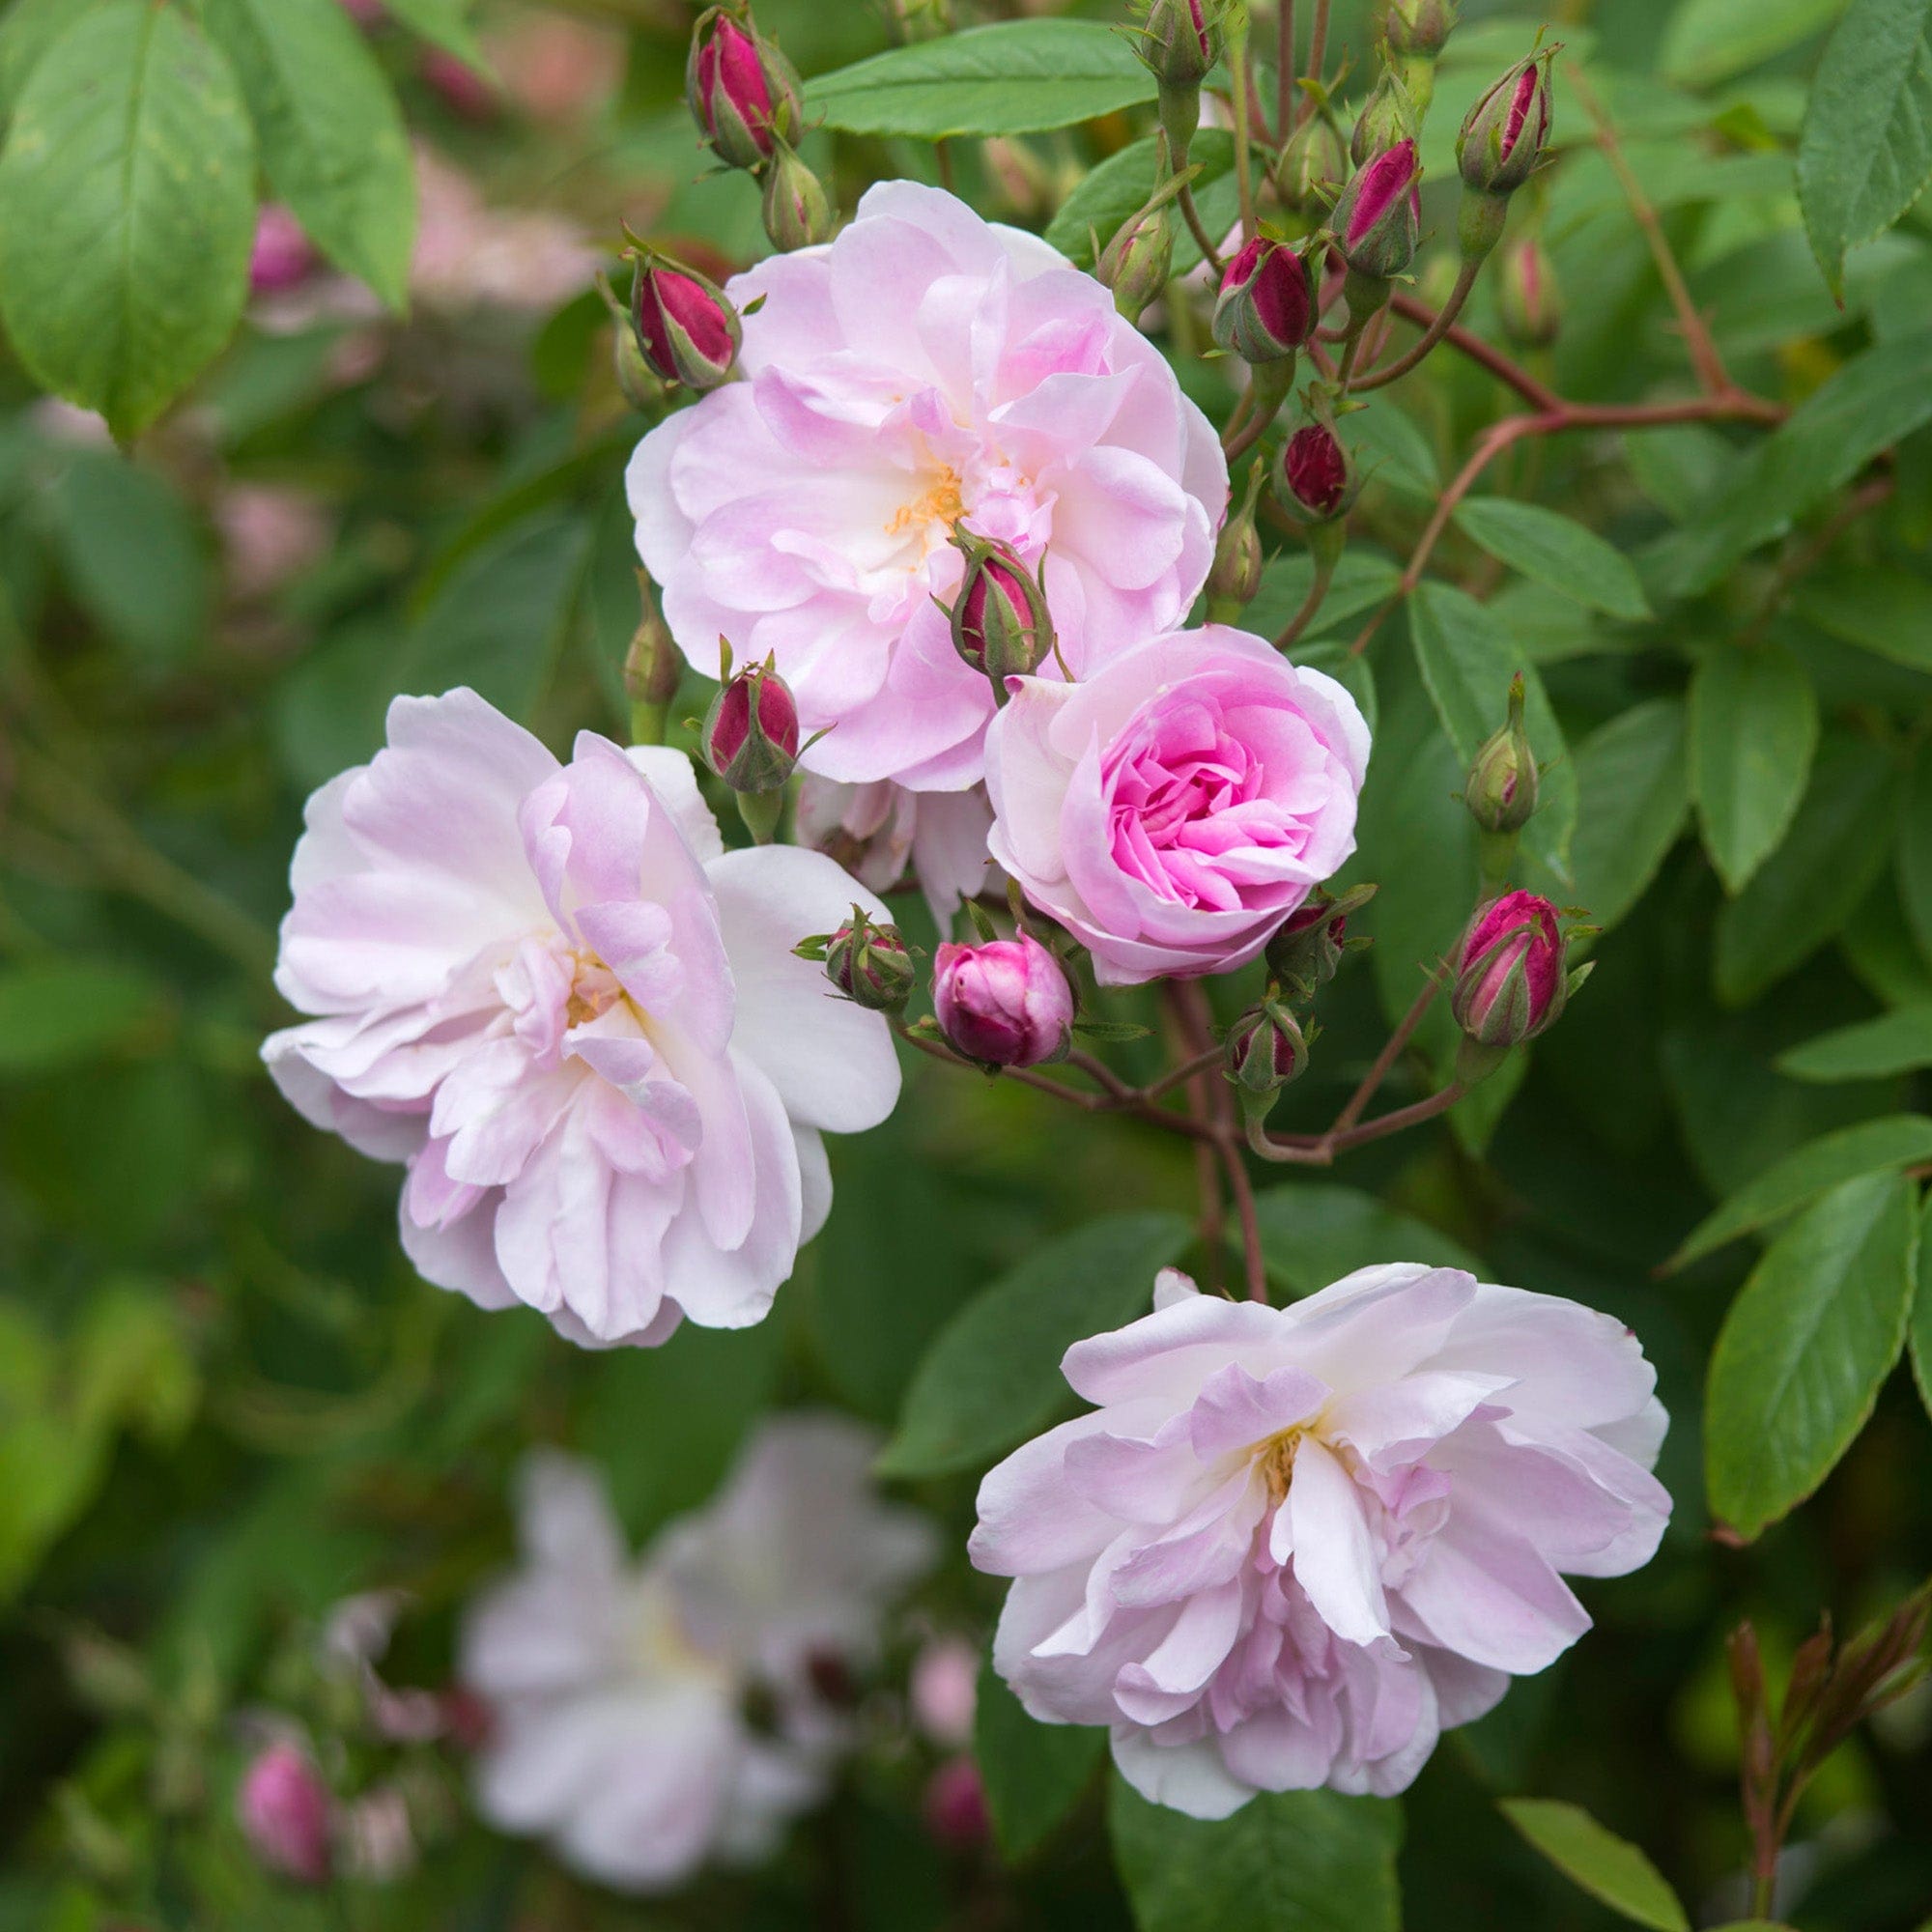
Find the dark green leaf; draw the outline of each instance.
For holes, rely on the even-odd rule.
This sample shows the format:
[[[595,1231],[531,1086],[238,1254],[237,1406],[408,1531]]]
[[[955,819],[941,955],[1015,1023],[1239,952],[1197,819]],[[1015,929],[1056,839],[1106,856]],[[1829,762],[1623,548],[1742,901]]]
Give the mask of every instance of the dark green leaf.
[[[200,0],[207,31],[232,61],[253,118],[269,185],[323,252],[398,310],[405,307],[416,209],[414,171],[400,109],[388,81],[339,0]]]
[[[1344,419],[1342,431],[1367,482],[1380,486],[1412,502],[1431,502],[1441,488],[1440,469],[1429,438],[1411,415],[1391,401],[1378,401],[1370,408]]]
[[[36,65],[16,108],[0,161],[0,312],[20,359],[43,385],[103,415],[124,440],[147,427],[214,356],[231,334],[245,302],[255,219],[253,139],[238,84],[228,64],[176,8],[113,0],[68,32]]]
[[[1659,1932],[1690,1932],[1690,1923],[1678,1897],[1641,1849],[1607,1831],[1582,1807],[1558,1801],[1520,1799],[1500,1801],[1498,1808],[1534,1848],[1583,1889],[1625,1918]]]
[[[1634,572],[1622,554],[1585,526],[1540,505],[1492,497],[1467,498],[1457,508],[1456,523],[1469,538],[1507,566],[1589,607],[1625,619],[1642,620],[1650,610]]]
[[[1156,83],[1122,33],[1098,22],[1039,18],[993,24],[893,49],[810,81],[804,97],[809,120],[849,132],[941,139],[961,136],[1013,135],[1066,127],[1154,99]]]
[[[1920,740],[1906,781],[1901,801],[1896,866],[1900,901],[1907,923],[1924,959],[1932,962],[1932,741]]]
[[[1916,669],[1932,671],[1932,582],[1901,570],[1879,567],[1821,576],[1804,583],[1794,601],[1799,613],[1831,636]]]
[[[1091,269],[1095,258],[1094,239],[1103,247],[1122,223],[1148,202],[1156,185],[1156,136],[1148,136],[1120,151],[1084,175],[1054,215],[1044,238],[1078,266]],[[1203,170],[1190,186],[1205,226],[1217,242],[1233,225],[1238,214],[1233,135],[1216,128],[1199,130],[1189,151],[1189,162]],[[1186,273],[1202,261],[1200,250],[1185,221],[1175,223],[1173,268],[1175,274]]]
[[[1255,1203],[1267,1271],[1298,1295],[1307,1295],[1362,1267],[1387,1262],[1418,1262],[1481,1273],[1483,1264],[1448,1236],[1357,1189],[1330,1182],[1293,1182],[1262,1192]]]
[[[995,1841],[1004,1860],[1014,1864],[1027,1858],[1052,1835],[1082,1797],[1106,1750],[1105,1728],[1041,1723],[1030,1718],[988,1662],[980,1671],[975,1713],[974,1753],[980,1768]]]
[[[1805,791],[1819,730],[1817,698],[1808,675],[1792,654],[1774,644],[1747,648],[1721,646],[1704,654],[1694,669],[1690,692],[1690,768],[1704,841],[1729,894],[1738,895],[1785,836]]]
[[[1873,1019],[1832,1030],[1781,1054],[1776,1063],[1779,1071],[1796,1078],[1824,1082],[1880,1078],[1932,1065],[1932,1007],[1907,1008]]]
[[[1816,1490],[1861,1429],[1902,1349],[1915,1283],[1918,1216],[1915,1190],[1903,1177],[1881,1173],[1847,1181],[1815,1203],[1772,1245],[1731,1307],[1712,1356],[1706,1403],[1706,1480],[1713,1513],[1749,1540]]]
[[[1174,1214],[1145,1213],[1107,1216],[1036,1249],[1027,1260],[980,1293],[945,1326],[923,1361],[909,1390],[899,1430],[880,1457],[879,1471],[895,1476],[928,1476],[985,1465],[1051,1421],[1071,1401],[1060,1370],[1061,1357],[1076,1340],[1118,1326],[1150,1309],[1155,1272],[1181,1253],[1191,1235],[1186,1223]]]
[[[1917,1282],[1909,1326],[1909,1346],[1914,1378],[1927,1413],[1932,1415],[1932,1196],[1928,1196],[1921,1208]]]
[[[1825,277],[1835,293],[1842,288],[1845,250],[1877,236],[1911,207],[1932,176],[1932,5],[1926,0],[1852,0],[1826,48],[1809,96],[1799,154],[1798,184],[1804,221]]]
[[[1344,552],[1319,611],[1293,653],[1296,662],[1309,662],[1309,643],[1380,604],[1396,591],[1401,568],[1382,552],[1351,546]],[[1270,557],[1264,571],[1260,591],[1240,618],[1240,627],[1267,639],[1279,634],[1297,613],[1313,585],[1313,563],[1303,551],[1289,551]],[[1351,661],[1366,666],[1366,656]]]
[[[160,1009],[157,988],[143,974],[116,965],[80,958],[0,967],[0,1075],[21,1075],[77,1065],[115,1051],[154,1023]]]
[[[1225,1821],[1204,1822],[1145,1800],[1116,1776],[1110,1792],[1109,1823],[1116,1862],[1141,1932],[1400,1932],[1401,1897],[1396,1866],[1404,1815],[1397,1802],[1317,1790],[1258,1795]]]

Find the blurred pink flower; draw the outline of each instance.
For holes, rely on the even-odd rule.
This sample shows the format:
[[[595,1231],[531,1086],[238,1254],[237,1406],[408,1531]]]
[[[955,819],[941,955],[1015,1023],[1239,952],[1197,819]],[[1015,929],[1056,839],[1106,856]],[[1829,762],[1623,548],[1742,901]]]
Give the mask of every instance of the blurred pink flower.
[[[332,537],[332,522],[319,500],[301,490],[270,485],[243,484],[225,489],[215,502],[213,516],[225,549],[229,591],[239,602],[255,602],[271,594],[326,554]]]
[[[934,1744],[951,1748],[961,1748],[970,1743],[974,1732],[980,1656],[979,1647],[957,1636],[934,1638],[920,1651],[912,1670],[909,1689],[912,1713],[921,1731]]]
[[[319,266],[319,254],[294,214],[282,205],[270,203],[260,211],[250,264],[250,290],[258,296],[283,293],[303,283]]]
[[[991,1825],[982,1779],[978,1765],[969,1754],[951,1759],[936,1770],[926,1784],[923,1808],[928,1831],[939,1843],[953,1850],[969,1850],[986,1841]]]
[[[1037,907],[1067,927],[1091,952],[1102,983],[1138,983],[1158,976],[1229,972],[1256,957],[1278,925],[1353,852],[1357,798],[1371,752],[1368,729],[1351,696],[1330,677],[1289,664],[1264,640],[1221,625],[1152,639],[1108,662],[1076,686],[1039,678],[1017,679],[987,738],[988,787],[995,812],[991,853]]]
[[[1165,1270],[1150,1317],[1073,1346],[1062,1363],[1068,1383],[1096,1408],[1034,1439],[987,1475],[969,1549],[978,1568],[1014,1577],[995,1642],[994,1664],[1037,1719],[1111,1726],[1116,1766],[1143,1796],[1201,1818],[1226,1817],[1257,1792],[1316,1787],[1390,1795],[1410,1783],[1444,1728],[1479,1718],[1504,1694],[1510,1675],[1543,1671],[1590,1626],[1561,1576],[1619,1577],[1649,1561],[1669,1514],[1670,1497],[1650,1474],[1666,1424],[1640,1345],[1619,1321],[1567,1300],[1483,1283],[1457,1269],[1393,1264],[1366,1268],[1286,1309],[1199,1294],[1187,1277]]]
[[[263,1050],[272,1075],[303,1116],[375,1157],[408,1164],[401,1217],[402,1243],[425,1277],[494,1309],[526,1303],[582,1344],[661,1342],[686,1314],[707,1327],[758,1321],[831,1202],[821,1132],[863,1130],[891,1112],[900,1080],[888,1026],[878,1015],[827,998],[821,973],[790,949],[871,896],[823,856],[779,845],[726,854],[684,755],[580,735],[568,766],[470,691],[395,699],[384,749],[312,796],[293,867],[295,904],[283,923],[277,987],[310,1021],[272,1036]]]
[[[244,1834],[265,1867],[306,1886],[327,1884],[332,1868],[332,1798],[310,1755],[295,1741],[279,1740],[267,1745],[247,1767],[237,1795],[237,1815]]]
[[[626,44],[621,31],[604,23],[571,18],[547,11],[512,20],[485,35],[485,49],[510,96],[522,110],[539,122],[569,123],[596,112],[622,83]]]
[[[1032,565],[1045,554],[1047,591],[1065,657],[1076,675],[1181,618],[1206,577],[1228,491],[1218,441],[1157,351],[1117,313],[1106,291],[1033,236],[988,224],[964,204],[936,189],[897,181],[868,190],[853,222],[827,246],[775,257],[731,281],[729,293],[746,315],[741,365],[748,380],[724,385],[646,436],[630,469],[641,557],[662,587],[665,617],[692,663],[710,671],[723,634],[742,661],[771,655],[795,690],[806,730],[828,732],[806,755],[807,768],[848,783],[893,778],[918,790],[960,789],[978,781],[994,697],[987,681],[955,656],[944,609],[961,580],[961,555],[950,541],[955,523],[1014,545]]]
[[[499,112],[503,99],[499,90],[470,65],[440,48],[425,49],[417,69],[425,84],[461,119],[486,123]]]
[[[411,274],[412,295],[429,306],[456,310],[485,305],[521,310],[549,310],[588,289],[603,259],[574,222],[542,210],[493,210],[469,177],[420,143],[416,151],[420,224]]]

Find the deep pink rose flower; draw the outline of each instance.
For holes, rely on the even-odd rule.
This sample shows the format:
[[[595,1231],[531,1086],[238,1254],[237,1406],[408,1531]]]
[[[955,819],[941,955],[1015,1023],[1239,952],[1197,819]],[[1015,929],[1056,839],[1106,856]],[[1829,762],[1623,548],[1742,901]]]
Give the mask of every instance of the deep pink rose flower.
[[[996,705],[989,685],[954,651],[947,613],[963,572],[953,526],[1011,544],[1031,569],[1046,554],[1045,589],[1064,656],[1076,677],[1131,643],[1179,623],[1207,577],[1229,486],[1217,439],[1157,351],[1117,313],[1106,291],[1034,237],[991,224],[942,191],[899,181],[868,190],[854,220],[828,246],[767,260],[728,286],[744,320],[739,381],[671,417],[643,440],[628,477],[639,546],[677,644],[699,669],[715,669],[721,634],[746,662],[772,655],[796,695],[805,733],[830,729],[804,756],[808,770],[852,783],[893,778],[918,790],[961,789],[981,777],[983,732]]]
[[[1460,1270],[1401,1264],[1365,1268],[1285,1309],[1201,1295],[1184,1275],[1163,1273],[1151,1316],[1069,1349],[1063,1373],[1094,1410],[1033,1440],[987,1474],[969,1552],[979,1569],[1014,1578],[996,1635],[993,1663],[1037,1719],[1110,1727],[1116,1766],[1143,1796],[1201,1818],[1225,1817],[1258,1792],[1317,1787],[1390,1795],[1410,1783],[1443,1730],[1487,1713],[1516,1676],[1547,1669],[1590,1625],[1562,1576],[1621,1577],[1653,1555],[1671,1508],[1650,1472],[1667,1422],[1637,1339],[1617,1321],[1570,1301],[1481,1282]]]
[[[1281,923],[1352,853],[1357,798],[1369,760],[1369,731],[1352,697],[1331,678],[1289,664],[1264,640],[1222,625],[1151,639],[1072,687],[1037,678],[1011,681],[1012,696],[988,734],[988,788],[995,811],[991,852],[1034,904],[1088,945],[1103,984],[1231,971],[1257,956]]]
[[[1076,1003],[1065,971],[1050,951],[1023,932],[1013,939],[974,945],[941,944],[935,954],[933,989],[936,1013],[942,1033],[958,1051],[989,1065],[1026,1067],[1062,1058],[1069,1046]]]
[[[899,1073],[884,1019],[830,996],[820,970],[790,948],[877,901],[823,855],[778,845],[726,853],[684,754],[580,735],[568,765],[469,690],[437,698],[394,700],[385,750],[314,794],[293,866],[295,903],[283,924],[276,985],[297,1009],[320,1016],[271,1037],[263,1052],[277,1084],[305,1117],[374,1157],[406,1163],[401,1239],[422,1275],[494,1309],[527,1303],[580,1343],[658,1343],[686,1316],[707,1327],[757,1322],[830,1205],[822,1133],[873,1126],[895,1104]]]
[[[327,1884],[332,1871],[332,1798],[312,1759],[298,1744],[284,1740],[268,1745],[246,1770],[237,1795],[237,1813],[243,1834],[265,1867],[308,1887]]]

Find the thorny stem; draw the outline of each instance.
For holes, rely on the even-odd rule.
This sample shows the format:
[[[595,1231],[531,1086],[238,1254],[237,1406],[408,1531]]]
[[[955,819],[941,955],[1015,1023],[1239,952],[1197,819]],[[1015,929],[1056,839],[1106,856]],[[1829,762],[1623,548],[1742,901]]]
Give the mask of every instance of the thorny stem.
[[[1200,1206],[1200,1231],[1210,1289],[1222,1290],[1225,1267],[1224,1207],[1221,1186],[1224,1153],[1218,1132],[1215,1139],[1196,1144],[1196,1178]],[[1193,1059],[1199,1060],[1211,1045],[1211,1036],[1197,1026],[1198,1010],[1177,983],[1162,989],[1171,1026],[1181,1047],[1194,1049]],[[1211,1069],[1203,1068],[1187,1081],[1187,1102],[1191,1118],[1219,1126]]]
[[[1264,406],[1258,401],[1255,384],[1251,382],[1235,415],[1223,437],[1224,458],[1231,467],[1259,441],[1274,421],[1278,411]]]
[[[1455,285],[1445,304],[1410,350],[1397,360],[1355,381],[1352,385],[1353,394],[1362,394],[1381,387],[1399,379],[1420,363],[1450,330],[1474,286],[1482,265],[1481,259],[1463,263]]]

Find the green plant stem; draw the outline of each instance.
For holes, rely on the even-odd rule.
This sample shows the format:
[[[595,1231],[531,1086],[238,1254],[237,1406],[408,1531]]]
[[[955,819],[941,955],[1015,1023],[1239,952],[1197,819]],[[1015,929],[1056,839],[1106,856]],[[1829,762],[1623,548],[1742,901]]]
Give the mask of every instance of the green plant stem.
[[[1371,392],[1398,380],[1418,365],[1447,334],[1464,305],[1480,272],[1482,261],[1463,262],[1455,285],[1442,308],[1408,352],[1394,362],[1364,376],[1352,385],[1355,395]]]
[[[1276,120],[1274,132],[1277,142],[1285,145],[1290,135],[1295,108],[1296,57],[1295,52],[1295,0],[1277,0],[1278,12],[1277,28]]]
[[[1298,611],[1273,640],[1277,651],[1287,652],[1305,631],[1318,612],[1329,590],[1334,574],[1335,560],[1331,554],[1316,554],[1314,558],[1315,570],[1310,589]]]
[[[1227,58],[1233,81],[1233,99],[1235,156],[1239,202],[1242,245],[1253,240],[1256,230],[1256,210],[1249,150],[1251,96],[1247,73],[1248,25],[1244,11],[1230,35]]]
[[[1311,35],[1309,56],[1305,71],[1307,78],[1319,85],[1323,77],[1322,71],[1325,65],[1329,23],[1330,0],[1316,0]],[[1298,120],[1305,120],[1315,111],[1316,92],[1312,90],[1306,94],[1298,114]]]
[[[1179,190],[1179,203],[1183,218],[1205,260],[1217,281],[1225,271],[1225,262],[1208,232],[1198,210],[1190,184]]]

